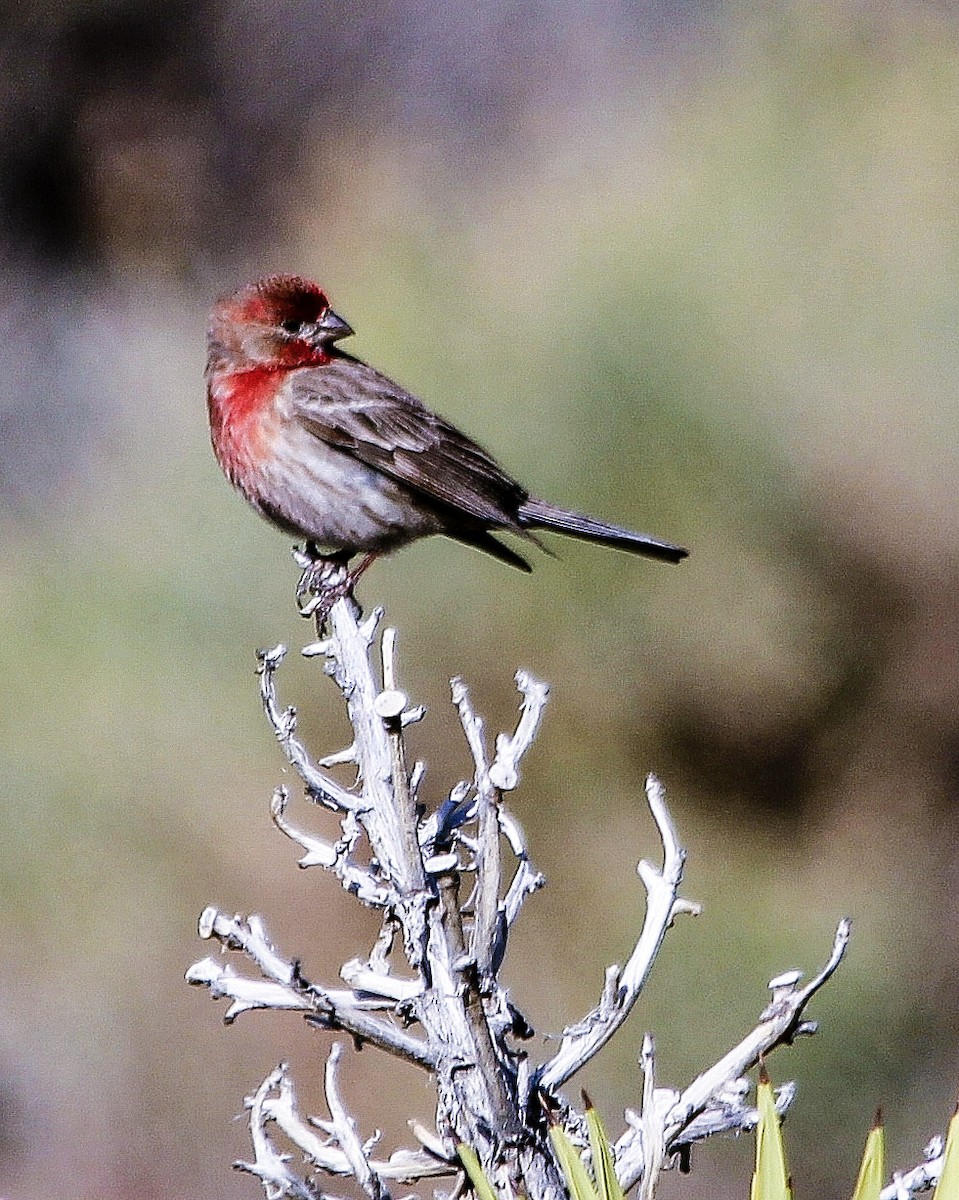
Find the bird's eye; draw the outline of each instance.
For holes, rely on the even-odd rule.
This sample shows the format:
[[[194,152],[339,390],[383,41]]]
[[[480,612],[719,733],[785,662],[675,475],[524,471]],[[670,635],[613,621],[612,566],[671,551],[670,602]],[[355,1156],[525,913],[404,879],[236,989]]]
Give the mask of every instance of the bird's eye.
[[[301,325],[301,321],[294,319],[289,319],[281,322],[280,325],[281,329],[290,334],[295,334],[299,332]]]

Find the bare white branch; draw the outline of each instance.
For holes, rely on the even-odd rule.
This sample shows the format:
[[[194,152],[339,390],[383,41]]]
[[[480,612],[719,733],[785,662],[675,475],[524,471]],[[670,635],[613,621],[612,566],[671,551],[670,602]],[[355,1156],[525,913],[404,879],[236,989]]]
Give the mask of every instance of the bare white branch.
[[[201,914],[198,923],[198,935],[205,940],[213,938],[219,940],[224,949],[243,951],[253,959],[264,975],[284,985],[292,984],[296,976],[294,964],[280,955],[275,949],[268,935],[262,919],[255,913],[245,920],[238,915],[231,917],[212,906],[208,906]]]
[[[477,824],[475,848],[476,883],[473,899],[474,917],[469,949],[483,976],[488,975],[504,949],[500,913],[500,898],[502,867],[499,843],[499,821],[497,812],[500,797],[491,777],[482,720],[476,715],[467,687],[461,679],[455,677],[451,682],[452,695],[475,764],[474,785],[476,794],[475,809]]]
[[[639,1129],[641,1135],[644,1159],[644,1171],[640,1191],[640,1200],[652,1200],[652,1196],[664,1163],[666,1152],[663,1117],[672,1097],[672,1093],[656,1090],[655,1048],[652,1036],[648,1033],[644,1036],[640,1058],[640,1066],[643,1073],[643,1101],[641,1123]]]
[[[697,906],[678,898],[685,856],[666,806],[664,790],[655,776],[649,776],[646,785],[647,800],[662,841],[665,864],[661,870],[644,861],[639,863],[638,872],[647,891],[647,906],[644,924],[635,948],[621,973],[615,968],[608,969],[603,994],[597,1007],[581,1021],[565,1030],[559,1051],[542,1069],[538,1083],[546,1092],[558,1088],[596,1054],[628,1017],[647,979],[666,933],[675,915],[681,912],[696,914],[699,910]]]
[[[243,1012],[259,1008],[301,1011],[311,1023],[326,1029],[343,1031],[427,1069],[436,1069],[436,1055],[427,1044],[386,1020],[370,1015],[370,1011],[384,1007],[378,999],[358,995],[354,990],[326,989],[303,978],[298,964],[277,954],[259,918],[230,917],[209,906],[200,917],[200,936],[219,940],[225,950],[241,950],[254,961],[266,979],[257,980],[239,976],[230,965],[209,957],[191,965],[186,974],[187,982],[207,987],[215,999],[226,998],[232,1001],[223,1019],[230,1023]]]
[[[513,735],[499,734],[496,740],[496,757],[489,771],[491,781],[501,792],[515,789],[519,782],[519,762],[532,744],[538,731],[549,693],[548,685],[538,681],[526,671],[519,670],[515,676],[517,686],[523,697],[520,720]]]
[[[503,793],[518,787],[521,763],[539,731],[549,689],[524,671],[515,675],[522,702],[513,734],[499,733],[491,758],[481,720],[461,679],[452,680],[452,695],[472,764],[472,779],[455,784],[435,812],[425,813],[417,796],[424,764],[407,765],[404,729],[425,714],[399,685],[396,632],[386,627],[376,645],[382,611],[361,621],[352,600],[314,594],[323,581],[342,586],[346,573],[341,563],[317,564],[301,553],[304,572],[297,595],[303,612],[328,613],[325,633],[303,653],[321,660],[341,691],[354,733],[350,746],[314,760],[296,735],[296,712],[278,704],[276,677],[286,651],[282,646],[258,654],[263,709],[283,752],[302,780],[308,797],[336,815],[309,810],[337,827],[333,835],[313,833],[291,819],[288,789],[276,788],[270,810],[275,827],[303,851],[298,865],[327,869],[350,895],[382,915],[381,931],[369,952],[349,959],[339,971],[345,986],[332,990],[309,981],[299,961],[273,946],[261,917],[230,916],[211,906],[201,915],[200,934],[243,958],[257,977],[246,977],[227,962],[209,956],[190,967],[186,979],[228,1002],[226,1021],[252,1008],[298,1011],[311,1025],[337,1031],[423,1067],[433,1075],[437,1092],[436,1131],[413,1128],[419,1145],[374,1159],[375,1137],[364,1142],[338,1088],[343,1046],[333,1046],[324,1075],[329,1119],[302,1117],[285,1064],[275,1069],[247,1102],[254,1161],[235,1165],[261,1179],[268,1200],[331,1200],[318,1186],[314,1174],[353,1178],[371,1200],[390,1200],[386,1184],[455,1175],[464,1186],[455,1146],[464,1141],[476,1151],[494,1190],[505,1199],[520,1193],[532,1200],[564,1200],[566,1190],[539,1117],[541,1096],[581,1132],[584,1119],[557,1092],[623,1025],[640,996],[674,917],[699,910],[679,895],[685,856],[657,779],[647,779],[647,801],[662,844],[663,867],[640,861],[637,872],[646,891],[646,912],[638,939],[624,966],[608,967],[597,1006],[565,1029],[556,1054],[538,1068],[516,1044],[534,1033],[498,978],[511,930],[526,901],[545,881],[532,865],[523,829],[503,804]],[[743,1072],[777,1045],[814,1028],[802,1011],[842,958],[849,930],[843,923],[827,966],[803,989],[799,972],[784,973],[771,982],[772,998],[755,1030],[683,1091],[657,1086],[653,1039],[647,1034],[641,1055],[644,1083],[641,1115],[626,1112],[627,1129],[615,1146],[618,1176],[626,1189],[642,1180],[642,1200],[651,1200],[658,1175],[675,1155],[688,1156],[690,1145],[716,1133],[750,1128],[756,1118]],[[343,765],[356,768],[355,784],[344,788],[329,771]],[[307,1166],[302,1176],[276,1140],[295,1149]],[[781,1087],[776,1104],[785,1109],[794,1089]]]
[[[944,1163],[944,1139],[937,1134],[924,1149],[924,1161],[908,1171],[894,1173],[892,1182],[880,1192],[880,1200],[904,1200],[935,1187],[940,1179]]]
[[[849,920],[843,920],[838,927],[830,957],[819,973],[804,988],[797,987],[801,976],[795,971],[772,980],[773,999],[761,1015],[760,1022],[742,1041],[690,1084],[664,1117],[664,1137],[668,1154],[681,1144],[694,1119],[703,1113],[712,1100],[738,1081],[744,1073],[781,1043],[789,1041],[799,1033],[811,1032],[810,1024],[801,1022],[806,1005],[834,972],[843,958],[848,943],[851,926]],[[617,1173],[624,1188],[632,1187],[642,1178],[645,1170],[641,1137],[636,1129],[629,1129],[616,1144]]]
[[[274,1126],[313,1168],[334,1176],[347,1177],[355,1175],[352,1159],[339,1140],[343,1121],[352,1122],[344,1107],[329,1121],[301,1117],[287,1064],[281,1063],[262,1083],[254,1096],[247,1099],[246,1105],[250,1110],[250,1126],[255,1158],[253,1164],[242,1162],[233,1164],[239,1169],[257,1176],[278,1190],[271,1195],[315,1198],[322,1194],[310,1179],[298,1176],[288,1166],[292,1156],[274,1146],[269,1127]],[[363,1145],[356,1136],[355,1146],[376,1179],[405,1182],[451,1175],[459,1169],[458,1163],[428,1149],[403,1148],[393,1153],[387,1161],[369,1157],[370,1143]],[[355,1128],[348,1137],[355,1137]]]
[[[669,1154],[674,1156],[686,1154],[694,1144],[717,1134],[747,1132],[755,1128],[759,1116],[757,1108],[745,1104],[752,1087],[746,1077],[731,1082],[711,1099],[702,1113],[691,1121],[677,1137],[673,1138],[669,1146]],[[795,1099],[797,1085],[788,1081],[776,1089],[775,1096],[777,1112],[784,1114]],[[679,1093],[669,1088],[662,1100],[663,1111],[667,1113],[679,1099]],[[627,1111],[627,1123],[635,1128],[637,1120]]]
[[[312,1008],[310,1002],[295,989],[264,980],[253,980],[238,975],[230,965],[208,957],[193,964],[187,971],[185,976],[187,983],[206,986],[215,1000],[225,998],[232,1001],[224,1016],[225,1023],[232,1023],[242,1012],[254,1009],[266,1009],[308,1011]]]
[[[246,1103],[251,1112],[250,1124],[251,1138],[254,1150],[254,1162],[237,1161],[233,1164],[235,1168],[258,1177],[263,1184],[267,1200],[279,1200],[283,1197],[291,1197],[295,1200],[319,1200],[320,1193],[287,1167],[292,1155],[277,1150],[273,1145],[266,1128],[270,1117],[266,1110],[271,1096],[286,1081],[286,1064],[281,1065],[262,1082],[253,1097],[248,1098]]]
[[[330,868],[336,863],[337,853],[332,844],[298,829],[286,818],[285,814],[289,801],[289,793],[287,788],[279,786],[274,791],[270,806],[271,816],[276,827],[289,838],[301,846],[306,852],[297,865],[303,868],[317,865]]]
[[[467,686],[461,678],[455,676],[451,681],[451,690],[453,702],[459,714],[469,749],[475,764],[477,785],[488,780],[489,765],[483,723],[474,710]]]
[[[371,1165],[366,1150],[357,1133],[356,1123],[347,1111],[340,1097],[337,1084],[337,1067],[342,1054],[342,1045],[334,1042],[328,1058],[325,1075],[325,1090],[331,1117],[332,1133],[348,1160],[350,1172],[371,1200],[387,1200],[389,1193],[378,1174]]]
[[[376,701],[382,690],[375,679],[369,659],[370,647],[383,610],[376,609],[369,620],[358,626],[350,603],[343,599],[334,604],[330,616],[332,632],[327,652],[330,668],[344,696],[353,728],[357,762],[362,783],[363,821],[376,861],[399,897],[406,898],[423,891],[425,879],[415,828],[415,817],[394,790],[397,781],[391,735],[383,716],[376,710]],[[410,947],[422,944],[422,930],[417,919],[417,928],[411,931]],[[411,912],[415,914],[419,907],[415,903]]]
[[[681,1101],[670,1115],[670,1122],[681,1126],[702,1109],[708,1099],[728,1080],[739,1077],[756,1064],[776,1046],[800,1032],[803,1011],[811,999],[836,970],[846,951],[851,931],[851,922],[845,918],[838,925],[831,954],[821,971],[804,987],[798,987],[799,975],[791,986],[779,986],[781,977],[772,981],[773,999],[760,1016],[760,1024],[714,1066],[694,1080],[684,1092]]]
[[[344,819],[344,836],[334,844],[306,833],[293,825],[286,816],[289,797],[287,790],[282,787],[275,789],[271,804],[271,814],[274,824],[286,836],[304,848],[306,854],[298,860],[299,867],[321,866],[333,870],[346,890],[354,894],[368,907],[385,908],[390,902],[392,893],[380,884],[373,872],[359,865],[350,858],[350,852],[356,841],[355,820]]]
[[[330,808],[348,810],[358,807],[358,799],[318,768],[296,736],[296,712],[294,708],[280,709],[277,702],[275,680],[276,672],[287,652],[285,646],[279,645],[272,650],[257,652],[258,670],[261,681],[261,697],[267,718],[290,764],[302,778],[313,798]]]
[[[351,987],[355,993],[382,996],[394,1004],[400,1002],[407,1003],[422,993],[423,989],[421,982],[410,979],[404,979],[374,968],[370,964],[354,959],[345,963],[341,969],[341,976]]]

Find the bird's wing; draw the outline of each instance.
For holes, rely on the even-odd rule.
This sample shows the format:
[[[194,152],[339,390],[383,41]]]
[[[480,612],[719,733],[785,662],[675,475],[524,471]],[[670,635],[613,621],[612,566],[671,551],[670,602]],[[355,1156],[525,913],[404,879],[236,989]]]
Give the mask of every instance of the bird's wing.
[[[385,376],[360,361],[344,355],[324,366],[307,368],[291,372],[292,396],[295,416],[314,436],[410,486],[423,496],[476,518],[479,522],[524,533],[516,512],[529,493],[505,472],[487,452]]]

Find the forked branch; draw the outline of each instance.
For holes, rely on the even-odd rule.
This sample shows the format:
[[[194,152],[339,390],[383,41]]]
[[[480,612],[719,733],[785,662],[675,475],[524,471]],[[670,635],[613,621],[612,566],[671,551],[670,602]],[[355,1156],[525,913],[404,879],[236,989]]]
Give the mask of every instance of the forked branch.
[[[644,922],[624,967],[611,966],[595,1008],[563,1031],[556,1053],[534,1066],[526,1049],[534,1029],[512,1002],[500,975],[512,927],[530,896],[545,882],[532,863],[523,831],[503,799],[519,785],[521,765],[540,727],[549,689],[524,672],[516,673],[521,705],[515,728],[489,742],[464,682],[452,680],[452,693],[471,762],[467,777],[451,784],[444,802],[428,813],[418,797],[424,768],[407,760],[405,729],[424,715],[398,684],[395,632],[377,634],[381,611],[361,621],[349,597],[329,606],[328,627],[304,653],[321,659],[343,695],[353,732],[350,746],[316,759],[298,737],[295,711],[278,701],[277,676],[286,651],[281,646],[258,655],[263,711],[311,806],[293,817],[294,797],[278,788],[269,806],[274,825],[301,850],[299,866],[327,870],[351,897],[382,915],[380,934],[370,948],[341,965],[341,987],[315,983],[301,965],[306,946],[292,956],[274,947],[262,918],[231,916],[211,907],[200,917],[200,933],[247,964],[243,974],[221,957],[201,959],[186,977],[226,1001],[228,1022],[250,1009],[297,1010],[314,1026],[339,1032],[426,1069],[434,1078],[437,1099],[435,1130],[413,1129],[417,1144],[384,1158],[374,1155],[375,1138],[364,1140],[340,1093],[338,1075],[343,1049],[334,1045],[324,1077],[329,1118],[302,1118],[287,1069],[281,1063],[248,1100],[254,1160],[236,1166],[259,1177],[270,1200],[286,1196],[309,1200],[328,1194],[321,1177],[352,1177],[371,1200],[388,1200],[391,1186],[459,1173],[457,1144],[465,1141],[476,1151],[487,1177],[503,1200],[522,1194],[533,1200],[565,1200],[566,1190],[549,1143],[543,1106],[558,1114],[575,1139],[584,1121],[560,1090],[622,1027],[635,1008],[674,918],[700,910],[680,894],[685,855],[658,780],[647,779],[646,798],[661,845],[662,866],[641,860],[637,870],[647,898]],[[803,988],[797,971],[772,981],[773,999],[740,1043],[680,1091],[657,1086],[653,1040],[647,1036],[640,1058],[645,1080],[641,1113],[626,1112],[626,1127],[615,1146],[617,1175],[626,1188],[641,1182],[646,1200],[660,1171],[713,1133],[748,1128],[755,1119],[743,1074],[761,1056],[815,1026],[804,1018],[804,1008],[840,963],[848,937],[848,923],[842,923],[827,966]],[[282,1144],[296,1149],[307,1168],[299,1172]],[[313,830],[324,809],[336,829]],[[788,1106],[794,1089],[782,1087],[778,1103]],[[351,783],[340,779],[343,766],[354,770]]]

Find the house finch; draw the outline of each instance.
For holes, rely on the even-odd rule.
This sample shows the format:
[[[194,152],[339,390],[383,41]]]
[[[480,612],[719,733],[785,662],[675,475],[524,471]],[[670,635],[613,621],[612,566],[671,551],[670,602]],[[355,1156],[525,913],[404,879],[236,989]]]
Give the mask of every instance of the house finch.
[[[297,276],[271,276],[217,302],[209,326],[206,377],[213,450],[226,475],[255,509],[285,532],[306,539],[310,552],[328,551],[344,561],[360,551],[367,555],[351,580],[375,557],[426,535],[446,534],[528,572],[529,566],[519,554],[493,536],[493,531],[513,533],[535,541],[533,531],[547,529],[671,562],[680,561],[688,552],[676,545],[575,513],[530,496],[487,452],[383,374],[337,348],[336,343],[353,333],[318,286]]]

